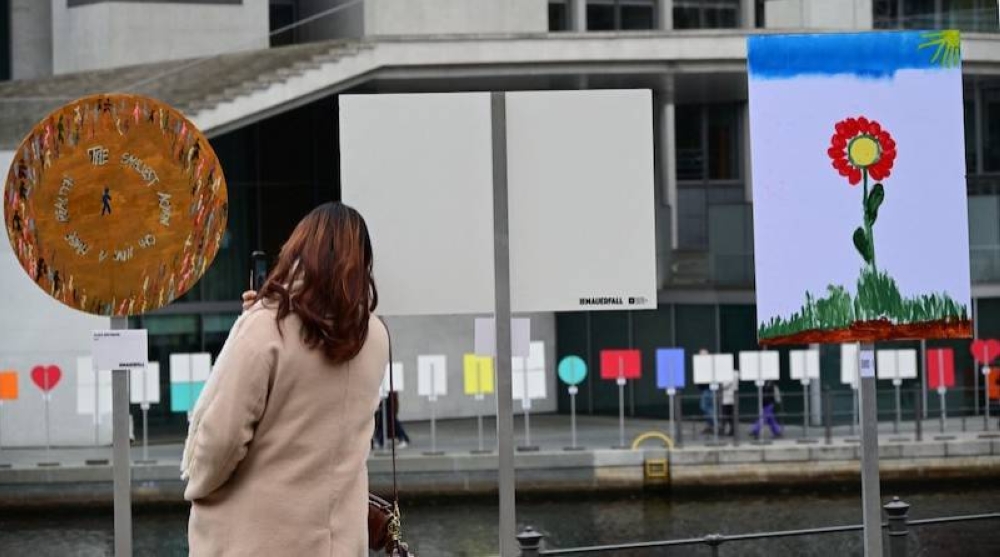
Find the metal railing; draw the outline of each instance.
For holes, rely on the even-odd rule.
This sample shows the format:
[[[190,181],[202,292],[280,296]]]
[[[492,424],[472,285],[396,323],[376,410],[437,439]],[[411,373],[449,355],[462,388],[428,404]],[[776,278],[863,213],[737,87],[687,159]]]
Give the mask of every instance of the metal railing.
[[[543,549],[544,535],[528,525],[517,537],[521,557],[541,557],[546,556],[599,554],[618,551],[690,546],[709,546],[713,557],[719,557],[722,544],[755,540],[822,535],[848,532],[863,531],[863,524],[851,525],[727,535],[715,533],[695,538],[614,544],[556,549]],[[1000,519],[1000,512],[968,515],[939,517],[908,521],[910,505],[894,497],[892,501],[883,506],[886,520],[881,527],[887,531],[887,557],[907,557],[910,528],[937,524]]]

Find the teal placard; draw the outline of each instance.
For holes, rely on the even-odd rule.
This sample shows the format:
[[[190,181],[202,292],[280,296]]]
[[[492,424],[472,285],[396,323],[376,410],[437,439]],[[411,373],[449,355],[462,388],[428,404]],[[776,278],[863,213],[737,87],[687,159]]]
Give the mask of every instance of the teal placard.
[[[558,366],[558,376],[565,384],[573,386],[582,382],[587,377],[587,366],[585,361],[579,357],[570,355],[561,360]]]
[[[170,389],[171,399],[171,411],[179,413],[192,411],[205,385],[205,382],[198,382],[187,382],[171,383]]]

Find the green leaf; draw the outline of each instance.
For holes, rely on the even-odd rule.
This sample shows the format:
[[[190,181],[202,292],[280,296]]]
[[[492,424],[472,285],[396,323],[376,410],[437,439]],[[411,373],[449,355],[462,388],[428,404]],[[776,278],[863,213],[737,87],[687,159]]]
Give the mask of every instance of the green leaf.
[[[856,248],[866,263],[871,263],[873,257],[872,256],[871,244],[863,227],[858,227],[853,234],[853,241]]]
[[[868,197],[865,201],[865,221],[867,226],[872,226],[877,219],[879,209],[884,200],[884,186],[880,183],[876,183],[873,187]]]

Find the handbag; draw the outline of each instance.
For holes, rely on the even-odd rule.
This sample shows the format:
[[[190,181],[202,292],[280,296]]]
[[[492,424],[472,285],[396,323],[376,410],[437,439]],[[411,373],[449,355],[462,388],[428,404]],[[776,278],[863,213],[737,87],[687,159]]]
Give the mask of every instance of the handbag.
[[[376,551],[384,551],[388,557],[416,557],[409,550],[407,544],[402,541],[401,518],[399,507],[396,466],[395,435],[393,434],[390,441],[392,460],[393,488],[393,502],[389,502],[375,494],[369,492],[368,518],[369,549]],[[388,326],[380,319],[387,332],[389,349],[389,360],[391,369],[392,355],[392,344]],[[389,373],[390,392],[394,391],[393,378],[390,368]],[[383,424],[383,428],[389,432],[389,424]]]

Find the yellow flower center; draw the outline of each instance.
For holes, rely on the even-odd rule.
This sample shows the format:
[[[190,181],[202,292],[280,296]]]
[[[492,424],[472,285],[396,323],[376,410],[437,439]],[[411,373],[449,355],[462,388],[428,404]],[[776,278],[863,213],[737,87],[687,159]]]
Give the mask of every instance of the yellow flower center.
[[[865,168],[877,162],[880,156],[880,149],[879,145],[875,139],[866,135],[862,135],[852,140],[848,147],[848,155],[850,160],[853,165],[859,168]]]

